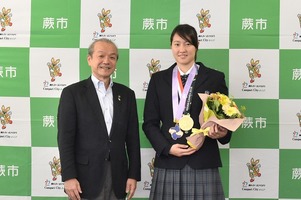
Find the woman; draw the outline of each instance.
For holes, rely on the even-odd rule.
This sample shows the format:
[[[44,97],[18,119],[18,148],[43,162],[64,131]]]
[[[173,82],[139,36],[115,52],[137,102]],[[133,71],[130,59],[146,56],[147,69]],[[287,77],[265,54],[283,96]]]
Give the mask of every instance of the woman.
[[[188,146],[186,138],[191,134],[191,128],[200,128],[199,116],[202,106],[202,102],[197,93],[213,93],[218,92],[228,95],[228,89],[226,85],[224,73],[211,69],[196,61],[198,46],[198,38],[196,30],[191,26],[187,24],[182,24],[175,27],[170,37],[171,49],[176,62],[169,68],[153,74],[149,84],[145,102],[143,130],[156,152],[154,167],[155,167],[150,195],[150,199],[161,200],[185,200],[189,199],[198,200],[223,200],[225,199],[219,172],[218,168],[222,166],[217,140],[222,144],[230,142],[231,136],[231,132],[224,128],[216,124],[212,125],[208,134],[201,148],[197,150]],[[185,80],[181,80],[180,75],[189,75],[184,86]]]

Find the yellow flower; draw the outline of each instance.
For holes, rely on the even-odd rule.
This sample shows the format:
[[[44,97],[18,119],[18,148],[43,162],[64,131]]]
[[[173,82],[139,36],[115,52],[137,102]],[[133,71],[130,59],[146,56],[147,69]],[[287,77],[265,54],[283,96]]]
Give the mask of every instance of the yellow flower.
[[[223,108],[224,112],[227,116],[231,117],[236,115],[237,116],[241,115],[240,114],[239,109],[238,111],[237,107],[231,107],[227,105],[228,106],[224,106]]]
[[[219,94],[219,103],[220,101],[221,105],[223,105],[223,106],[231,103],[231,101],[227,96],[223,94]]]
[[[225,95],[218,92],[216,93],[211,93],[207,99],[207,103],[204,107],[204,112],[205,120],[209,118],[210,116],[214,115],[219,119],[228,119],[241,118],[244,116],[241,112],[246,110],[244,106],[240,111],[238,108],[236,104],[233,100],[234,99],[230,98],[226,95]]]

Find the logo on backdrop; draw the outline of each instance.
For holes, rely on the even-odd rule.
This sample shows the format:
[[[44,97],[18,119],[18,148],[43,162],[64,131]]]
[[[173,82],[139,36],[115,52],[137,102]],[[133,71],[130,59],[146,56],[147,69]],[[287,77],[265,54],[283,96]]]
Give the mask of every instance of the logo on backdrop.
[[[247,164],[248,170],[249,172],[250,182],[254,182],[256,177],[260,177],[261,176],[260,169],[261,165],[259,163],[260,160],[258,159],[254,160],[254,158],[251,158],[250,162],[248,163]]]
[[[50,168],[50,170],[52,177],[51,179],[47,179],[45,180],[45,184],[44,189],[64,189],[64,183],[62,182],[57,182],[58,176],[62,175],[61,174],[61,166],[60,159],[55,156],[54,156],[52,160],[52,161],[49,162]]]
[[[157,72],[160,71],[161,67],[160,62],[160,60],[155,60],[153,57],[150,62],[151,63],[147,63],[147,65],[146,65],[148,69],[149,75],[150,79],[152,75],[153,74]],[[148,81],[144,81],[143,84],[143,89],[141,90],[146,91],[147,91],[148,87]]]
[[[8,107],[5,107],[3,104],[0,111],[0,117],[2,128],[2,129],[6,129],[6,128],[8,124],[12,124],[14,122],[11,120],[12,112],[10,110],[10,109],[9,105]]]
[[[105,32],[106,29],[112,27],[111,19],[112,15],[110,14],[111,10],[106,10],[103,8],[100,14],[99,12],[97,15],[98,16],[101,30],[101,33]]]
[[[259,182],[261,175],[260,169],[261,167],[260,160],[258,159],[251,158],[249,162],[247,164],[249,180],[247,182],[246,180],[242,182],[242,190],[245,191],[265,191],[266,184],[260,183]]]
[[[107,29],[111,28],[113,24],[112,25],[111,18],[112,18],[111,11],[110,9],[106,10],[103,7],[101,11],[101,12],[97,14],[97,16],[99,20],[100,31],[94,31],[93,33],[93,37],[92,39],[94,40],[105,37],[111,39],[112,41],[116,40],[113,38],[116,38],[116,35],[108,34],[103,34],[105,33]]]
[[[209,10],[205,10],[202,8],[200,12],[195,16],[197,16],[200,30],[200,33],[203,33],[205,30],[205,28],[209,28],[211,27],[210,20],[211,15],[209,13],[210,11]]]
[[[254,82],[256,78],[260,78],[261,76],[260,71],[261,65],[259,63],[260,61],[258,60],[254,61],[253,57],[250,62],[251,63],[247,63],[246,65],[248,69],[250,79],[250,83],[253,83]]]
[[[262,76],[260,72],[261,65],[259,64],[260,62],[259,60],[255,60],[252,58],[249,63],[246,64],[248,71],[249,80],[248,81],[244,81],[242,85],[242,91],[249,92],[265,92],[265,87],[267,86],[263,85],[255,84],[255,81],[258,79]]]
[[[54,82],[56,78],[57,77],[61,77],[62,75],[61,71],[60,70],[61,66],[60,61],[60,59],[56,59],[52,57],[51,60],[51,62],[48,62],[47,65],[49,70],[49,74],[51,78],[51,82]]]
[[[297,130],[293,131],[293,136],[292,140],[295,141],[301,141],[301,112],[299,112],[295,115],[297,116],[298,124],[300,129],[299,131]]]
[[[8,126],[9,125],[13,124],[12,116],[12,112],[10,106],[1,105],[0,115],[0,119],[2,127],[0,128],[2,129],[0,133],[0,138],[12,139],[16,139],[18,135],[17,136],[17,131],[5,131],[5,130]]]
[[[215,35],[210,35],[202,34],[206,31],[205,30],[211,27],[211,25],[210,21],[211,15],[209,14],[210,10],[206,10],[203,8],[202,8],[199,13],[196,14],[197,19],[198,21],[199,31],[201,34],[199,36],[199,41],[208,42],[214,42],[215,40]]]
[[[156,60],[152,58],[150,63],[147,64],[147,66],[149,71],[149,75],[151,78],[152,74],[153,74],[159,71],[160,71],[161,67],[160,62],[160,60]]]
[[[50,82],[46,80],[43,83],[43,90],[56,90],[60,91],[67,85],[65,84],[59,84],[55,83],[55,82],[57,78],[62,76],[61,67],[60,59],[56,59],[53,57],[52,57],[50,62],[47,62],[47,66],[49,71],[50,81]]]
[[[7,9],[4,7],[3,6],[0,12],[0,23],[1,29],[0,36],[0,40],[15,40],[16,38],[16,33],[5,33],[5,32],[8,28],[12,27],[13,23],[12,20],[12,16],[11,9],[9,8]]]
[[[0,12],[0,16],[1,30],[3,32],[7,29],[5,28],[12,26],[13,22],[12,24],[11,16],[12,17],[11,9],[6,9],[4,6],[2,9],[2,12]]]
[[[52,178],[53,176],[52,180],[54,181],[57,180],[57,176],[60,175],[61,175],[61,165],[59,157],[57,160],[56,156],[54,156],[52,161],[49,162],[50,168],[51,168]]]
[[[154,173],[154,158],[152,158],[152,160],[147,164],[149,168],[150,176],[153,177]],[[145,181],[144,183],[143,190],[149,190],[151,189],[151,185],[150,181]]]
[[[300,31],[298,32],[294,32],[293,35],[293,42],[301,42],[301,32]],[[299,23],[299,28],[301,28],[301,14],[297,14],[297,16]]]

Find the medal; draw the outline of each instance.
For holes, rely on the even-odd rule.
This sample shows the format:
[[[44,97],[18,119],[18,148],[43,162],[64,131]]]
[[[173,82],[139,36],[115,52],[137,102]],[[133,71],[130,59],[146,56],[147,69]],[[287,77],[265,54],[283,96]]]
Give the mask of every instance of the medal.
[[[182,137],[183,135],[183,133],[179,127],[179,126],[177,123],[175,126],[170,128],[169,131],[169,132],[171,135],[172,139],[176,140],[177,139]]]
[[[187,81],[184,87],[180,83],[180,73],[178,69],[180,69],[178,67],[174,67],[172,75],[172,98],[173,114],[175,126],[170,128],[169,132],[171,135],[172,139],[176,140],[177,139],[181,137],[182,137],[184,132],[186,133],[190,130],[191,130],[194,124],[194,122],[192,118],[191,118],[189,114],[186,115],[182,113],[189,113],[191,102],[191,101],[193,94],[193,88],[197,73],[198,67],[195,65],[191,70],[188,77]]]
[[[193,120],[188,113],[187,115],[183,115],[181,119],[179,121],[179,126],[183,131],[187,131],[191,130],[194,124]]]

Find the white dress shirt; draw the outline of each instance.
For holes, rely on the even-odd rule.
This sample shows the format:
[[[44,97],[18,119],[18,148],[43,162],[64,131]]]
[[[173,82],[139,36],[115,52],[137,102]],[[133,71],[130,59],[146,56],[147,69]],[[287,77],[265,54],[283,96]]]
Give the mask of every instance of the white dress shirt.
[[[110,82],[108,89],[105,88],[104,82],[100,81],[94,76],[93,75],[91,76],[94,86],[95,86],[99,101],[101,106],[102,112],[104,116],[106,127],[109,135],[110,135],[111,125],[112,127],[113,111],[113,96],[112,89],[113,83],[111,79]]]

